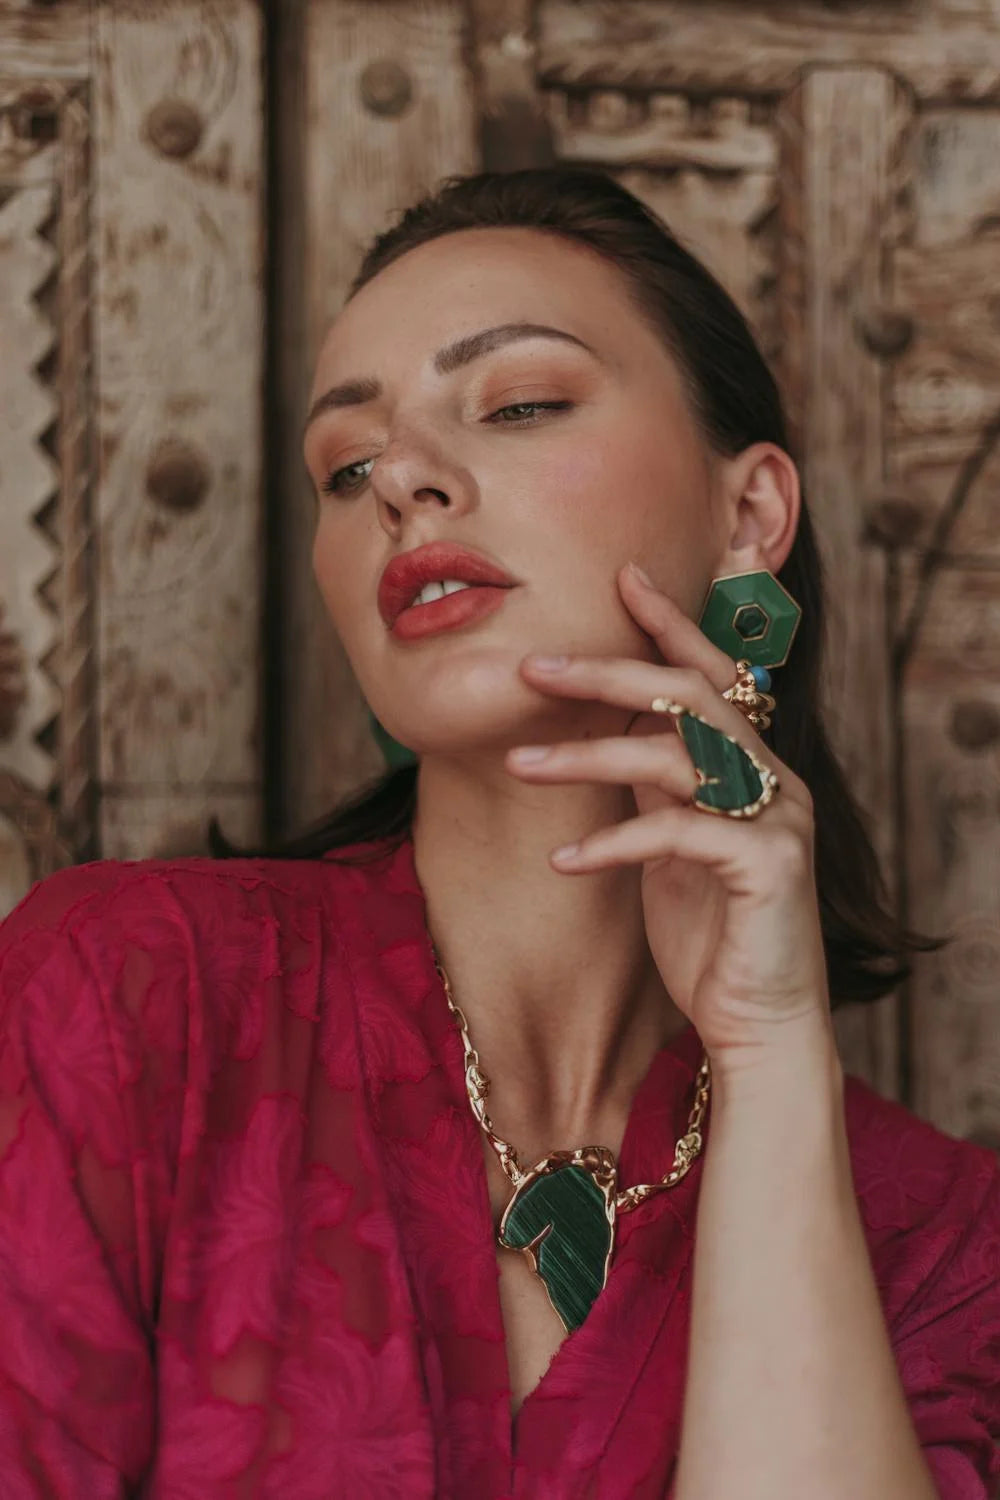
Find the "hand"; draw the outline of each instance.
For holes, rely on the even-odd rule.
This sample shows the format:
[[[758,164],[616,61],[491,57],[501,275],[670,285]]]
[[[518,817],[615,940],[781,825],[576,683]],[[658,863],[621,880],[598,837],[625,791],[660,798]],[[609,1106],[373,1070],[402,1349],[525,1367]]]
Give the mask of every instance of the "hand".
[[[550,856],[556,869],[573,874],[640,862],[644,920],[650,951],[673,1003],[693,1022],[713,1064],[737,1065],[804,1026],[830,1029],[827,975],[814,872],[814,827],[811,795],[804,783],[767,748],[741,711],[720,695],[736,681],[736,662],[715,646],[674,602],[624,567],[617,576],[622,598],[641,629],[652,638],[665,664],[622,658],[571,657],[561,670],[541,670],[527,656],[521,664],[524,677],[539,691],[600,701],[637,712],[626,734],[619,737],[554,744],[543,758],[520,762],[517,749],[508,752],[507,769],[532,782],[596,781],[631,785],[639,816],[583,837],[572,857]],[[699,781],[673,716],[650,712],[647,706],[659,695],[680,703],[737,742],[778,776],[781,790],[758,817],[748,820],[705,814],[690,803]]]

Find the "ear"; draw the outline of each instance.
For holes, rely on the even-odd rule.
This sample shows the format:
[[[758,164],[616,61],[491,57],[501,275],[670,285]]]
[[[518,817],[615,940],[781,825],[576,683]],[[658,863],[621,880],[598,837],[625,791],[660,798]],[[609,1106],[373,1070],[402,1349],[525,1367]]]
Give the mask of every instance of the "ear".
[[[719,476],[722,510],[722,534],[726,549],[717,561],[716,575],[766,568],[777,574],[791,550],[798,524],[802,504],[800,483],[796,464],[783,449],[774,444],[762,442],[750,446],[734,458],[724,460]]]

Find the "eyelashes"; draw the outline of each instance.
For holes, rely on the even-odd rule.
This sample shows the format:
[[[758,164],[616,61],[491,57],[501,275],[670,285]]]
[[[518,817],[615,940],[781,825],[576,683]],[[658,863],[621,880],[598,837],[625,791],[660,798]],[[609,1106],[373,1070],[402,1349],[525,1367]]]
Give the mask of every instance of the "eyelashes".
[[[563,411],[571,408],[574,404],[569,401],[527,401],[510,403],[496,410],[485,420],[499,426],[522,427],[533,425],[537,420],[537,416],[524,417],[509,421],[496,421],[504,412],[532,409],[536,412],[543,411]],[[325,495],[341,495],[359,488],[359,484],[345,484],[343,477],[351,471],[374,461],[365,458],[331,472],[321,481],[320,488]],[[361,476],[362,482],[367,475]]]

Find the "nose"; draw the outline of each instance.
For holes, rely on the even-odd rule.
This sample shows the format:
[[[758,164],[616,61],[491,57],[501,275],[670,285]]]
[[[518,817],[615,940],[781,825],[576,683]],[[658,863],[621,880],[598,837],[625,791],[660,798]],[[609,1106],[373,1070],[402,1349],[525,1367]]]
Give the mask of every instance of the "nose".
[[[396,531],[408,517],[415,518],[437,508],[460,514],[475,505],[475,487],[471,476],[459,466],[429,450],[426,445],[400,442],[379,457],[373,466],[371,484],[378,506],[380,520],[387,530]]]

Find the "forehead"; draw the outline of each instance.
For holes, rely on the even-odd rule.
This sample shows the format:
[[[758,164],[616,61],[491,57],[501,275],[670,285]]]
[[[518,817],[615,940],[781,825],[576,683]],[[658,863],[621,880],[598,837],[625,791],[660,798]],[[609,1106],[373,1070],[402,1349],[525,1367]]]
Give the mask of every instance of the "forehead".
[[[463,230],[439,237],[409,251],[376,275],[343,308],[324,339],[317,366],[315,386],[336,376],[360,374],[394,353],[420,360],[448,341],[487,324],[527,320],[560,326],[603,348],[613,362],[615,346],[640,324],[618,269],[588,247],[552,234],[524,228]]]

